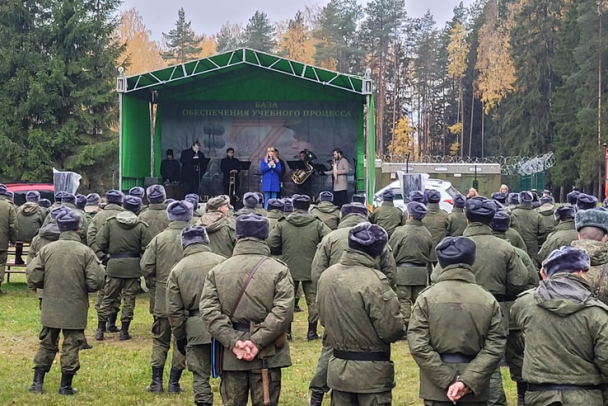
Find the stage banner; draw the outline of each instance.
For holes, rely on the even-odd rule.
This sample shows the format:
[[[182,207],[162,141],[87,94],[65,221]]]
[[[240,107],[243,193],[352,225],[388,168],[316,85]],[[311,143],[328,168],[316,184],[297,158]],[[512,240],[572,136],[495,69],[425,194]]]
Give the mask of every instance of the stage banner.
[[[341,148],[352,169],[349,178],[349,193],[353,190],[357,151],[357,137],[360,107],[357,103],[345,102],[301,101],[280,101],[276,102],[260,101],[251,102],[235,101],[177,101],[164,102],[162,112],[162,137],[163,159],[167,149],[173,149],[178,160],[182,150],[187,150],[196,139],[201,143],[204,156],[211,159],[207,172],[201,181],[201,195],[216,195],[222,193],[222,174],[220,170],[220,160],[226,156],[226,148],[234,148],[238,160],[251,162],[250,170],[242,173],[239,187],[241,194],[247,191],[260,191],[261,183],[260,163],[268,147],[272,146],[279,150],[280,158],[286,163],[287,169],[282,179],[284,184],[283,197],[295,194],[295,186],[291,180],[292,172],[286,162],[299,159],[299,152],[305,149],[312,151],[317,157],[315,164],[324,164],[329,170],[333,148]],[[315,172],[312,187],[314,195],[323,190],[332,190],[331,176],[321,176]]]

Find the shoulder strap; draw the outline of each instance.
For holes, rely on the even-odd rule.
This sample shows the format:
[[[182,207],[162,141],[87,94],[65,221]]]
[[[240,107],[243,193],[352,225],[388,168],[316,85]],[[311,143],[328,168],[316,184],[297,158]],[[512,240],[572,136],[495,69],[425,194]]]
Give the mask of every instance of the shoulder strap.
[[[599,297],[600,291],[603,281],[608,273],[608,264],[604,264],[595,290],[593,295],[597,298]]]
[[[255,266],[245,282],[239,294],[231,311],[228,316],[231,319],[235,313],[247,288],[253,277],[259,268],[262,264],[264,262],[269,258],[267,257],[263,257]]]

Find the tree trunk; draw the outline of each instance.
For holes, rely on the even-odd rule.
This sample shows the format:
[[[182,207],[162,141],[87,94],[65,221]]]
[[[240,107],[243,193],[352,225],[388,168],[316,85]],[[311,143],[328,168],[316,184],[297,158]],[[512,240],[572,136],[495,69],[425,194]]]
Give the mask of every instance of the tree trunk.
[[[481,139],[481,154],[482,160],[484,157],[485,137],[485,113],[484,104],[482,101],[481,110],[482,120]]]
[[[472,94],[471,112],[470,121],[469,146],[468,151],[469,158],[470,157],[472,156],[472,146],[473,134],[474,114],[474,103],[475,99],[474,92]]]

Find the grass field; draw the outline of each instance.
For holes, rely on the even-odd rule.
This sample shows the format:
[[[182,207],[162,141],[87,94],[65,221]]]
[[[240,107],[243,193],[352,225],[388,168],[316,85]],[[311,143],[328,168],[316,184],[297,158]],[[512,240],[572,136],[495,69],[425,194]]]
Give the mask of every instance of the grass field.
[[[33,378],[33,358],[38,347],[38,336],[41,326],[36,295],[29,292],[23,275],[12,275],[10,284],[3,284],[2,288],[7,294],[0,297],[0,405],[160,405],[164,406],[194,404],[191,383],[192,375],[186,371],[181,382],[187,391],[180,395],[156,395],[145,392],[144,387],[150,383],[151,373],[149,362],[151,347],[151,332],[152,317],[148,311],[148,299],[146,295],[138,296],[136,309],[131,334],[134,339],[124,342],[118,342],[118,334],[106,334],[106,340],[100,343],[94,341],[94,334],[97,323],[94,307],[95,296],[91,295],[88,325],[86,336],[93,349],[80,352],[81,369],[74,379],[74,387],[79,388],[79,393],[71,398],[57,395],[60,379],[59,353],[51,371],[45,378],[44,395],[32,395],[27,390]],[[308,384],[314,372],[321,345],[320,341],[308,343],[305,338],[307,326],[306,313],[297,313],[294,328],[294,341],[290,344],[293,366],[283,370],[281,405],[306,405],[308,398]],[[393,405],[421,405],[418,395],[418,368],[410,355],[405,341],[393,345],[393,356],[396,372],[396,387],[393,391]],[[505,384],[510,405],[515,403],[515,387],[508,379]],[[220,406],[219,380],[212,380],[215,404]],[[164,382],[166,387],[169,371],[166,367]],[[508,371],[503,369],[503,376],[507,377]],[[327,396],[324,405],[330,405]]]

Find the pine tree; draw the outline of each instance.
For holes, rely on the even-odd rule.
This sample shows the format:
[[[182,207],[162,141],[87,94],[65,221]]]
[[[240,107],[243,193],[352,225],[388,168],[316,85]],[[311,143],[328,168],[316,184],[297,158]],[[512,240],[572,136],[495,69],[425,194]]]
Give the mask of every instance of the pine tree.
[[[275,29],[271,23],[266,13],[258,11],[256,11],[249,21],[243,33],[243,45],[248,48],[264,52],[273,53],[276,47],[275,33]]]
[[[290,20],[287,27],[287,30],[281,38],[279,45],[279,55],[304,63],[312,65],[314,61],[315,46],[312,37],[310,28],[306,25],[303,13],[299,10],[296,14],[295,18]]]
[[[237,24],[231,24],[230,22],[226,22],[221,28],[219,32],[216,37],[217,41],[217,52],[221,53],[233,50],[238,48],[242,46],[243,41],[242,36],[242,29],[241,25]]]
[[[178,12],[178,19],[175,24],[175,29],[170,30],[169,33],[162,33],[167,45],[168,50],[160,55],[165,60],[180,63],[184,63],[197,58],[202,49],[200,46],[201,38],[197,36],[191,27],[191,21],[186,22],[185,12],[182,7]]]

